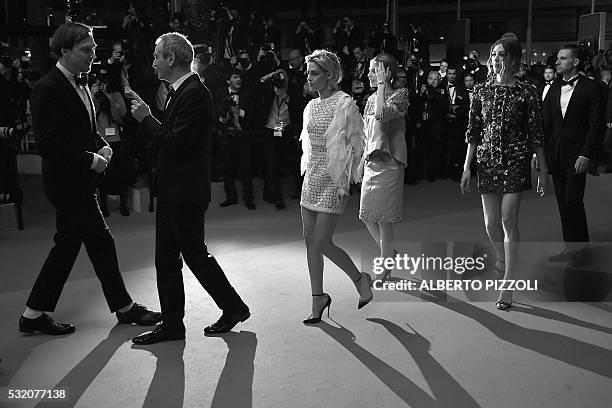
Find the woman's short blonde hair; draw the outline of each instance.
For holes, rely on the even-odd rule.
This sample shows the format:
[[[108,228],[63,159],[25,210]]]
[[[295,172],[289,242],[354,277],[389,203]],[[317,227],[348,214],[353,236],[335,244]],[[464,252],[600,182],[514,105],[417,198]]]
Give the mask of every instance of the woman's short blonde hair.
[[[308,63],[312,62],[316,64],[326,73],[330,72],[331,76],[330,83],[331,87],[335,87],[342,79],[342,70],[339,57],[334,53],[330,51],[321,49],[320,50],[316,50],[311,54],[306,57],[306,62]]]

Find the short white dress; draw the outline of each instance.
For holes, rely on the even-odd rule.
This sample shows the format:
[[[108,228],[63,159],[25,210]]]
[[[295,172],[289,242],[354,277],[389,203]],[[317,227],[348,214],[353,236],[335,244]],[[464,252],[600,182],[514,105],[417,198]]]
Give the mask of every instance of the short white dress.
[[[329,97],[324,99],[318,98],[310,101],[305,109],[303,130],[301,136],[303,153],[301,167],[304,178],[302,188],[300,206],[313,211],[336,214],[341,214],[344,210],[347,200],[338,201],[337,194],[339,189],[343,189],[348,192],[349,184],[360,180],[362,173],[362,159],[365,135],[363,133],[362,118],[356,105],[350,96],[343,92],[338,91]]]

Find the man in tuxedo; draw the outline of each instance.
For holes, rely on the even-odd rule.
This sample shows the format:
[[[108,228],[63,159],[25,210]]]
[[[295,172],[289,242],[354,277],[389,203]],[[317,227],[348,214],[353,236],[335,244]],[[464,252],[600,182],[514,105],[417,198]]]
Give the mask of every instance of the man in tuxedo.
[[[470,101],[468,93],[465,87],[457,81],[457,66],[449,66],[447,69],[445,88],[449,103],[449,108],[446,115],[447,123],[447,136],[449,151],[449,156],[446,165],[445,175],[450,177],[455,181],[460,181],[462,172],[465,153],[467,146],[465,142],[465,133],[467,129],[468,117],[468,113],[470,105]]]
[[[556,78],[556,68],[551,65],[545,67],[543,75],[545,81],[541,89],[540,88],[540,93],[542,101],[544,101],[552,85]]]
[[[194,54],[192,44],[181,33],[166,33],[159,37],[156,42],[153,65],[159,78],[171,84],[164,117],[161,122],[151,115],[150,109],[137,94],[132,92],[132,114],[141,124],[145,132],[156,140],[159,147],[158,169],[155,184],[158,200],[156,215],[156,256],[157,284],[164,321],[155,330],[143,334],[133,339],[134,344],[151,344],[166,340],[181,339],[185,338],[185,327],[183,323],[185,298],[182,274],[183,258],[200,283],[223,312],[219,320],[203,330],[206,335],[229,332],[237,323],[244,321],[250,317],[249,309],[231,285],[216,260],[207,250],[205,242],[205,214],[211,198],[210,178],[211,134],[214,119],[212,95],[190,69]]]
[[[55,32],[52,41],[52,47],[59,59],[56,65],[33,88],[31,96],[31,107],[34,131],[42,161],[43,191],[56,210],[56,233],[54,237],[55,244],[45,262],[26,303],[27,307],[19,322],[19,331],[28,333],[39,332],[56,335],[74,332],[75,325],[57,323],[44,312],[54,311],[63,287],[66,282],[83,243],[99,280],[111,312],[116,313],[119,323],[135,323],[141,325],[153,325],[161,320],[161,314],[133,302],[126,289],[119,269],[114,241],[99,209],[94,191],[97,175],[107,167],[113,153],[107,142],[96,132],[96,117],[91,95],[83,74],[88,73],[95,56],[96,45],[91,28],[83,24],[70,22],[62,25]]]
[[[238,203],[238,196],[235,184],[236,175],[239,175],[242,182],[244,204],[250,210],[255,210],[250,160],[252,134],[248,128],[246,121],[246,114],[245,107],[246,103],[245,94],[242,89],[241,71],[236,69],[227,74],[227,87],[221,88],[215,93],[216,120],[219,138],[219,145],[222,153],[224,189],[226,196],[226,200],[220,204],[220,207],[227,207]]]
[[[547,161],[553,180],[566,248],[560,253],[549,258],[550,261],[570,261],[575,268],[589,263],[589,238],[586,215],[583,202],[587,170],[590,161],[601,147],[604,128],[603,101],[600,88],[596,82],[579,74],[582,57],[580,48],[574,45],[567,45],[557,53],[556,72],[562,79],[553,83],[543,104],[544,127],[547,144]]]

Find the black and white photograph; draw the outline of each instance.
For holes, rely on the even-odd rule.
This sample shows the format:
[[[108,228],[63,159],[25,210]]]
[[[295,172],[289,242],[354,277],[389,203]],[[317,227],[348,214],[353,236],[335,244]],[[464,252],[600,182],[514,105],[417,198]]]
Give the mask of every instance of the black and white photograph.
[[[0,0],[0,407],[165,408],[308,408],[312,407],[457,408],[603,408],[612,401],[612,0],[329,0]]]

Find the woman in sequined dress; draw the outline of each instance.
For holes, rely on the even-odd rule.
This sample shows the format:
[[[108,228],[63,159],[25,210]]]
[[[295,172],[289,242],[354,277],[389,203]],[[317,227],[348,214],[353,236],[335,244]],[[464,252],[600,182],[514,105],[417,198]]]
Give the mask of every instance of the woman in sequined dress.
[[[519,237],[518,218],[522,192],[531,189],[531,174],[530,163],[534,152],[540,163],[538,179],[537,192],[544,196],[547,183],[547,172],[543,142],[543,124],[541,103],[535,87],[526,82],[518,81],[515,75],[520,67],[522,51],[516,35],[508,33],[492,45],[488,66],[491,74],[487,81],[475,87],[469,114],[469,123],[466,135],[468,146],[461,183],[461,192],[469,191],[471,175],[470,168],[475,155],[477,160],[478,191],[481,195],[486,231],[495,249],[497,257],[495,271],[506,279],[513,279],[517,261]],[[501,291],[495,306],[502,311],[512,306],[512,291]]]
[[[407,150],[405,136],[406,123],[405,119],[409,103],[409,93],[407,89],[399,86],[395,76],[399,68],[396,59],[388,54],[381,54],[371,60],[369,73],[370,87],[378,90],[368,98],[364,113],[364,130],[366,138],[364,173],[361,191],[359,218],[364,222],[380,249],[380,256],[384,258],[392,257],[395,251],[393,247],[393,223],[401,221],[402,213],[404,169],[407,161]],[[390,275],[391,270],[386,270],[382,276],[383,280]]]
[[[331,305],[331,297],[323,291],[323,254],[345,272],[354,283],[359,295],[358,309],[373,300],[370,275],[359,271],[347,253],[332,241],[333,235],[339,216],[344,210],[349,194],[349,184],[360,180],[362,171],[361,159],[364,145],[363,122],[357,106],[350,96],[336,89],[341,79],[341,68],[339,59],[334,53],[319,49],[306,57],[308,74],[307,79],[310,89],[318,92],[319,97],[310,101],[305,109],[301,138],[303,154],[301,164],[301,170],[304,177],[300,203],[312,295],[312,315],[303,322],[307,324],[319,323],[324,310]]]

